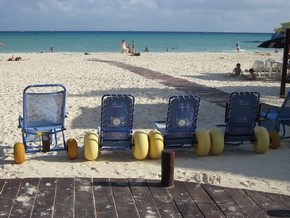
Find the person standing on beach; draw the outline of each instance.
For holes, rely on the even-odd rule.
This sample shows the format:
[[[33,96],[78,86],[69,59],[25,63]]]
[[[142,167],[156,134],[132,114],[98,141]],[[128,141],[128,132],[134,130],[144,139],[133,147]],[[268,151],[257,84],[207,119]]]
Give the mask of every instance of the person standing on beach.
[[[240,45],[238,41],[236,44],[236,50],[239,54],[240,50]]]
[[[135,43],[136,42],[132,41],[132,48],[131,46],[132,50],[131,48],[131,54],[133,54],[134,56],[135,52]]]

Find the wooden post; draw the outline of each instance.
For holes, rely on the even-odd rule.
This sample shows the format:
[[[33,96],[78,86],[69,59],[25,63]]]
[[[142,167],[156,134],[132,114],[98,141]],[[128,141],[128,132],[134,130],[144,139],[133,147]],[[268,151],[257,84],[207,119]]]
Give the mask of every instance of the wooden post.
[[[289,57],[289,53],[290,45],[289,47],[290,41],[290,29],[286,29],[285,43],[284,47],[283,62],[283,66],[281,76],[280,94],[280,98],[285,98],[285,91],[287,76],[288,61]]]
[[[48,132],[44,132],[43,134],[42,132],[42,140],[43,152],[49,152],[50,150],[50,139],[49,134]]]
[[[174,185],[174,167],[175,155],[175,151],[171,150],[165,150],[163,151],[162,152],[162,162],[161,167],[162,169],[161,184],[164,187],[173,187]]]

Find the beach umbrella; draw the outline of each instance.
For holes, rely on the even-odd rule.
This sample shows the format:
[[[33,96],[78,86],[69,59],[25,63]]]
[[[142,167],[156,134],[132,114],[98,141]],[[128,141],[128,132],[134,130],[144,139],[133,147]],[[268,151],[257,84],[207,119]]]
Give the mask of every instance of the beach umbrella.
[[[285,37],[279,37],[281,38],[277,38],[269,40],[268,40],[264,42],[259,45],[258,46],[258,47],[267,48],[284,48],[285,44]]]

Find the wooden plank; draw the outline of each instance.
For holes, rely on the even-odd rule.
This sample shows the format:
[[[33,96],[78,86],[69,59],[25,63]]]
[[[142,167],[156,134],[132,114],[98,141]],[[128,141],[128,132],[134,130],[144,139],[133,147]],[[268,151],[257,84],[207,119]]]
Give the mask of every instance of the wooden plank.
[[[196,203],[199,208],[204,216],[208,218],[216,218],[221,217],[219,218],[224,218],[225,216],[223,213],[216,204],[210,197],[207,193],[203,188],[201,184],[197,183],[189,182],[185,182],[184,185],[186,189],[195,203]]]
[[[130,190],[128,182],[126,179],[111,179],[111,186],[115,203],[117,211],[119,217],[139,217],[135,203],[131,193]]]
[[[290,196],[280,194],[272,193],[267,193],[267,194],[270,198],[271,199],[283,209],[288,209],[289,211],[290,207]]]
[[[74,217],[74,178],[58,178],[57,181],[54,208],[53,217]]]
[[[19,179],[6,179],[3,185],[2,186],[0,197],[0,217],[9,217],[11,211],[13,206],[14,201],[17,195],[21,182],[21,180]]]
[[[90,178],[76,178],[75,181],[75,217],[96,217],[96,214],[94,201],[93,190],[92,179]]]
[[[267,210],[267,214],[270,216],[279,217],[290,217],[290,196],[278,194],[271,193],[267,193],[268,196],[277,204],[278,204],[281,209],[277,210]]]
[[[161,216],[162,217],[182,217],[182,216],[174,202],[173,198],[165,187],[161,187],[161,182],[157,180],[146,180],[148,186],[152,196],[155,204],[158,209],[159,213]]]
[[[110,180],[107,178],[94,178],[93,181],[93,190],[94,194],[96,211],[97,215],[98,218],[111,218],[118,217],[117,214],[116,208],[113,197]]]
[[[0,195],[2,192],[2,190],[6,182],[6,179],[0,179]]]
[[[57,179],[55,178],[41,178],[39,182],[38,190],[36,196],[34,207],[32,213],[32,217],[39,217],[41,216],[43,218],[48,217],[52,217],[53,209],[54,205],[55,191]]]
[[[203,187],[210,196],[216,203],[221,210],[225,215],[227,217],[246,217],[246,215],[244,211],[237,205],[224,189],[224,188],[217,186],[213,186],[206,184],[202,184]]]
[[[22,217],[30,217],[33,209],[36,196],[40,179],[38,178],[24,178],[26,179],[22,179],[21,185],[14,204],[13,208],[11,212],[10,217],[15,217],[17,218]]]
[[[173,188],[169,189],[168,189],[171,194],[173,197],[174,201],[183,217],[203,217],[202,213],[201,212],[195,203],[192,199],[190,195],[187,191],[182,182],[178,181],[175,181],[175,184]]]
[[[268,193],[260,192],[256,191],[244,190],[253,200],[267,215],[268,213],[268,211],[276,211],[281,210],[281,209],[277,203],[266,194]]]
[[[128,179],[133,198],[134,198],[137,209],[140,217],[161,217],[155,205],[152,197],[147,185],[146,181],[143,179]]]
[[[224,188],[224,189],[229,195],[239,206],[247,215],[247,217],[268,217],[266,213],[247,195],[243,190],[239,189],[228,188]]]

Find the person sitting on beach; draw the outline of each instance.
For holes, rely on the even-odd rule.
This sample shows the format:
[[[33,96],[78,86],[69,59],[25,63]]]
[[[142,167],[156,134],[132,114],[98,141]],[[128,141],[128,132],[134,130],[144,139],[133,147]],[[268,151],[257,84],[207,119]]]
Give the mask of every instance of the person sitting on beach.
[[[243,75],[243,77],[247,80],[252,80],[252,81],[256,80],[256,73],[255,75],[254,70],[255,69],[251,68],[249,70],[250,75],[249,76]]]
[[[126,43],[122,38],[120,46],[121,50],[121,53],[128,53],[129,49],[126,47]]]
[[[230,76],[235,77],[242,75],[243,75],[243,73],[241,69],[241,65],[238,63],[237,63],[235,68],[234,69],[232,74],[230,74]]]
[[[54,52],[54,48],[52,46],[49,50],[49,52],[53,53]]]

